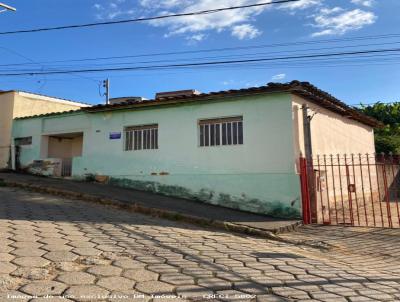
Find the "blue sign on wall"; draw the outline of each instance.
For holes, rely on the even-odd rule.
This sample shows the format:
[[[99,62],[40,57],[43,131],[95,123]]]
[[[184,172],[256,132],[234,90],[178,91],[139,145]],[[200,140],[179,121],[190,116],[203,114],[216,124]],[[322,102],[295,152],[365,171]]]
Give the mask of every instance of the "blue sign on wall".
[[[110,132],[109,137],[109,139],[113,140],[120,139],[121,139],[121,132]]]

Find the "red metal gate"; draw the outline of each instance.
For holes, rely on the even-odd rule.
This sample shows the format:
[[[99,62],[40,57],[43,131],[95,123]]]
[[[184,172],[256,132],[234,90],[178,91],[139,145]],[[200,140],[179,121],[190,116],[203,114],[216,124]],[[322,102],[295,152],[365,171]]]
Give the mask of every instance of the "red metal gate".
[[[300,162],[303,220],[305,224],[315,223],[320,224],[352,226],[362,226],[400,228],[399,196],[400,166],[400,157],[392,155],[377,155],[345,154],[343,155],[318,155],[307,161],[305,158],[300,158]]]

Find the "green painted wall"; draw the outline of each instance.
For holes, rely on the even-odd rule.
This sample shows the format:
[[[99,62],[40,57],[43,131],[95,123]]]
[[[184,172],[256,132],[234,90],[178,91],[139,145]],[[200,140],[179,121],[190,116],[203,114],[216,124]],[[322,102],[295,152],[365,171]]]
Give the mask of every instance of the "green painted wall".
[[[261,213],[287,217],[300,216],[300,204],[299,177],[295,173],[291,99],[289,94],[282,93],[229,99],[219,102],[189,104],[160,108],[88,114],[67,114],[63,116],[17,120],[14,124],[14,137],[34,135],[34,146],[28,151],[24,150],[22,158],[25,164],[34,159],[40,157],[40,138],[41,134],[76,132],[84,131],[83,157],[75,158],[73,164],[73,173],[75,177],[82,177],[86,174],[108,175],[114,184],[176,196],[195,199],[215,204]],[[243,116],[244,132],[244,144],[239,146],[198,147],[198,119],[235,116]],[[109,132],[123,131],[125,126],[130,126],[155,123],[159,124],[159,150],[123,151],[123,140],[109,140]]]

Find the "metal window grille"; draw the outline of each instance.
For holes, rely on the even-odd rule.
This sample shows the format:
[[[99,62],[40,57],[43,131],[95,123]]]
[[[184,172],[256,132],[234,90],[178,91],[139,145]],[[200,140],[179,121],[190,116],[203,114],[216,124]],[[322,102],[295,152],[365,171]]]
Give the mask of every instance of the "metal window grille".
[[[204,120],[199,121],[199,137],[200,143],[198,144],[202,147],[214,146],[229,145],[243,145],[243,117],[233,117],[231,118],[212,119]]]
[[[18,146],[27,145],[31,145],[32,143],[32,137],[23,137],[19,138],[15,138],[15,145]]]
[[[158,125],[144,125],[142,126],[127,127],[125,130],[125,151],[140,150],[158,149]]]

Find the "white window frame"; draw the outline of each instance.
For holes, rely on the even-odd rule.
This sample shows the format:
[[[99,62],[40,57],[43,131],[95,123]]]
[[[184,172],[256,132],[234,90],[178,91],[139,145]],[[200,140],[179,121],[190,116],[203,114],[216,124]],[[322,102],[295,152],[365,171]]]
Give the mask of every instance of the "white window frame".
[[[203,119],[198,121],[198,147],[205,147],[235,146],[244,144],[243,123],[243,116],[235,116],[233,117],[217,118],[207,119]]]
[[[124,128],[124,136],[123,145],[124,151],[129,151],[152,150],[156,150],[159,148],[158,143],[158,124],[148,124],[150,125],[145,125],[129,126]]]

